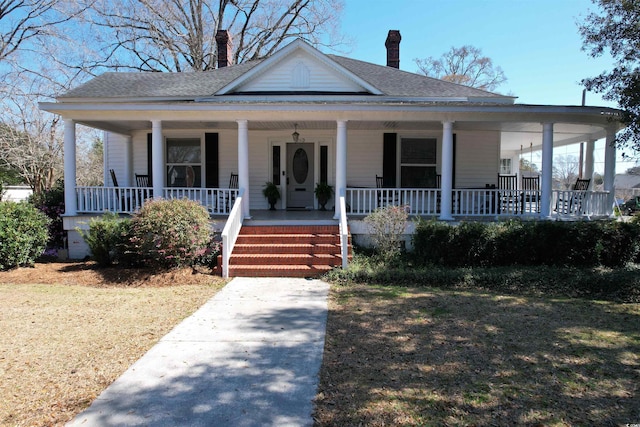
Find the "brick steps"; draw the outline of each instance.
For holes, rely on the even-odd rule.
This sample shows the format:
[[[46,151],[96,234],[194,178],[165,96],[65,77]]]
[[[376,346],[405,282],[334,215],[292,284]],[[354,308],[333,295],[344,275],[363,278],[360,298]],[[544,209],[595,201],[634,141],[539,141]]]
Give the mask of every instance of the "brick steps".
[[[229,264],[229,276],[276,277],[313,277],[318,276],[342,264],[339,230],[339,226],[243,226],[236,242]],[[351,253],[351,245],[349,241],[349,253]]]

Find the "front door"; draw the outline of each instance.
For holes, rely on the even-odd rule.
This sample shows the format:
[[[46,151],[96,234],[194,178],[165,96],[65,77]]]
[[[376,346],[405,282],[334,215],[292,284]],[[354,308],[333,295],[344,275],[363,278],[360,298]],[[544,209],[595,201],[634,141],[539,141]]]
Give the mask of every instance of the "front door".
[[[314,205],[314,143],[287,143],[287,209],[313,209]]]

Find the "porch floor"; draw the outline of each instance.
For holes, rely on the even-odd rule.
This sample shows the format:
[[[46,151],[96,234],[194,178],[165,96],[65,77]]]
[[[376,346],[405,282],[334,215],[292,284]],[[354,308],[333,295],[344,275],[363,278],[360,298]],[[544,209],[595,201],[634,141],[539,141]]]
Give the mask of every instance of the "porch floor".
[[[338,220],[333,218],[334,212],[333,210],[322,211],[316,210],[250,210],[251,218],[244,221],[244,225],[250,226],[271,225],[338,225]]]

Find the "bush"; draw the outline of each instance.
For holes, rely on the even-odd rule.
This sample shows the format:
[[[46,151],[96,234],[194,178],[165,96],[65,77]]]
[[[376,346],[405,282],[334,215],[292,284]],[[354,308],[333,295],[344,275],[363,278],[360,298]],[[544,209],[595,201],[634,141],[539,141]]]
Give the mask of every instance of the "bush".
[[[221,250],[222,246],[221,237],[219,234],[214,234],[211,238],[204,252],[194,260],[194,264],[202,266],[207,267],[213,270],[217,265],[217,257],[221,254]]]
[[[581,267],[606,266],[610,267],[623,266],[637,259],[640,248],[640,224],[611,221],[575,222],[530,221],[513,220],[500,223],[462,223],[456,226],[431,221],[418,223],[413,239],[415,262],[420,265],[440,265],[454,267],[532,265],[566,266]]]
[[[51,220],[49,224],[49,238],[48,247],[53,248],[62,248],[64,245],[64,240],[66,233],[63,228],[63,223],[61,215],[65,212],[64,197],[64,184],[62,180],[58,180],[53,188],[40,193],[35,193],[30,196],[29,202],[46,215]]]
[[[119,215],[111,212],[106,212],[101,218],[92,218],[89,223],[89,231],[84,231],[78,230],[89,247],[91,251],[93,259],[101,266],[107,266],[120,259],[124,249],[128,246],[129,219],[120,219]]]
[[[139,254],[141,260],[151,265],[166,268],[173,268],[191,265],[205,253],[211,239],[211,228],[209,222],[209,215],[205,208],[196,202],[185,199],[181,200],[154,200],[146,202],[142,209],[133,216],[131,222],[129,250]]]
[[[396,261],[402,250],[401,242],[403,241],[408,215],[404,206],[388,206],[377,210],[363,219],[368,226],[372,234],[373,245],[382,259],[388,262]]]
[[[49,238],[48,227],[50,220],[42,213],[33,206],[27,203],[0,202],[0,271],[18,266],[29,266],[34,264],[36,259],[43,253]]]

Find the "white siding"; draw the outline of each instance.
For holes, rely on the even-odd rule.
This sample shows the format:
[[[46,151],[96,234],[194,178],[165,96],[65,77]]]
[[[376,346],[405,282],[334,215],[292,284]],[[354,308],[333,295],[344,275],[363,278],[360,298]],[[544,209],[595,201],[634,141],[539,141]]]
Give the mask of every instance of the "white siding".
[[[360,92],[365,90],[347,78],[336,70],[329,67],[313,57],[302,52],[288,57],[270,69],[265,73],[260,75],[238,88],[238,92],[269,91],[293,91],[297,90],[308,91]],[[301,78],[300,74],[308,73],[307,78]]]
[[[382,158],[383,148],[383,132],[375,131],[369,131],[353,132],[348,132],[347,139],[347,187],[376,187],[375,174],[382,175],[382,170],[383,162]]]
[[[456,177],[455,188],[464,188],[483,187],[487,184],[497,184],[497,177],[499,168],[500,144],[500,134],[497,132],[456,132],[456,166],[455,173]]]
[[[127,150],[127,146],[126,137],[122,135],[108,132],[105,132],[104,137],[105,157],[104,186],[112,186],[113,184],[109,171],[110,169],[114,170],[119,186],[127,187],[131,185],[130,178],[125,168],[125,158]]]

